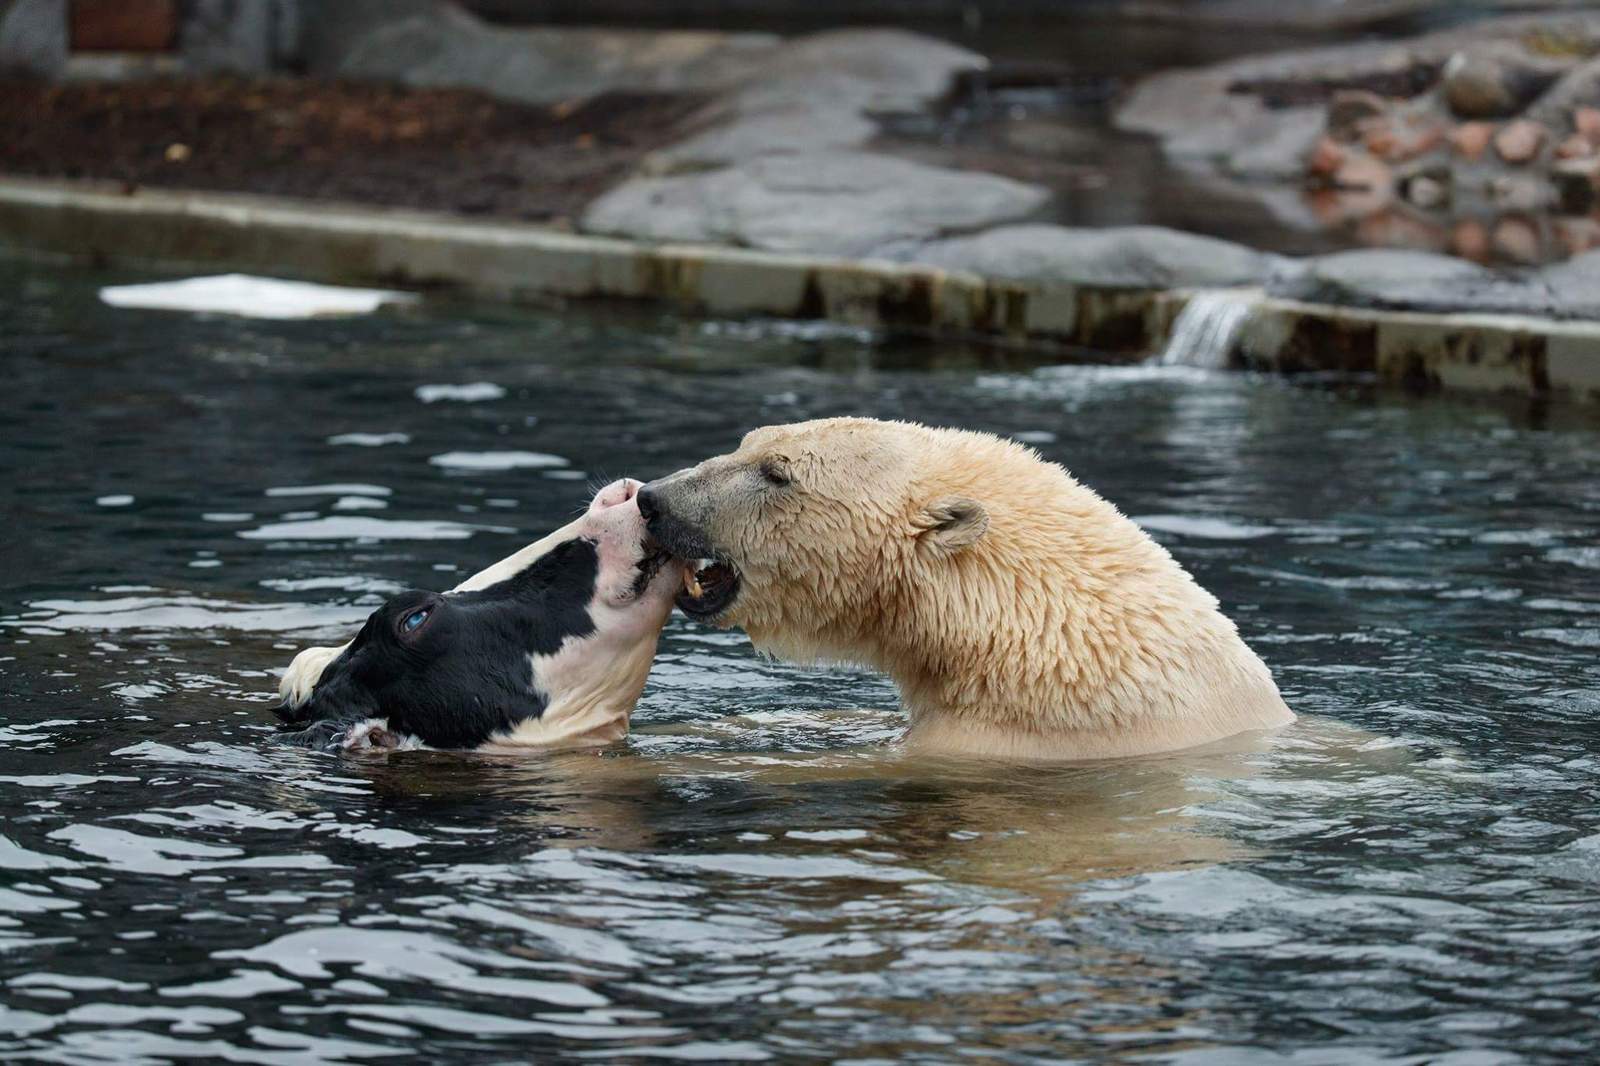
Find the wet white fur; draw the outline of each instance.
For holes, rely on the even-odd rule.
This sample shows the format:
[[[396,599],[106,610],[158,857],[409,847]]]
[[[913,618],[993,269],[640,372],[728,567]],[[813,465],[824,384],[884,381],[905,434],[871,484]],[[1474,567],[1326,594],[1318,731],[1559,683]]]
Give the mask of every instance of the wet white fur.
[[[1216,602],[1161,546],[1104,499],[1028,448],[988,434],[861,419],[829,419],[752,431],[736,451],[674,476],[679,500],[741,568],[743,592],[717,622],[742,627],[761,649],[795,661],[847,661],[880,668],[897,682],[911,720],[907,740],[914,750],[1014,758],[1093,759],[1177,750],[1293,721],[1266,667],[1241,639]],[[760,488],[760,469],[775,461],[791,469],[795,482],[781,493]]]

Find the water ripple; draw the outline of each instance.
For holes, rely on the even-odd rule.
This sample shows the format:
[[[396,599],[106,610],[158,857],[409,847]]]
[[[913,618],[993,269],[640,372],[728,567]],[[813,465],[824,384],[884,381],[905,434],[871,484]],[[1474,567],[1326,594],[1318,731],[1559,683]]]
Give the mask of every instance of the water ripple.
[[[1584,1062],[1600,1029],[1599,713],[1596,420],[1588,409],[1384,395],[1349,383],[1303,385],[1178,367],[1006,369],[1021,358],[833,331],[682,323],[652,315],[465,309],[305,325],[207,319],[153,322],[99,306],[96,288],[124,281],[0,263],[0,349],[15,380],[0,395],[8,516],[0,580],[0,1060],[64,1062],[697,1061],[1336,1063]],[[753,424],[853,412],[954,424],[1014,435],[1139,517],[1227,608],[1303,716],[1294,728],[1250,750],[1065,768],[919,759],[895,743],[906,722],[891,684],[865,670],[804,668],[757,658],[743,636],[672,619],[628,742],[603,751],[514,758],[421,752],[352,760],[268,744],[277,674],[301,645],[342,641],[383,597],[480,567],[566,521],[585,500],[577,477],[656,476],[732,447]]]

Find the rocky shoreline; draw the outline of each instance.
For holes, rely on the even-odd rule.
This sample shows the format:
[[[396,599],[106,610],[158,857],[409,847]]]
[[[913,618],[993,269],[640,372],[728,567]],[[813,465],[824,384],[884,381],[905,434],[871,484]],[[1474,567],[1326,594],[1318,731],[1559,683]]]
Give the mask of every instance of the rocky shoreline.
[[[1533,264],[1562,259],[1600,246],[1600,14],[1576,13],[1491,19],[1407,40],[1370,42],[1241,59],[1198,70],[1168,72],[1145,80],[1115,112],[1118,127],[1158,137],[1170,158],[1261,189],[1292,187],[1309,191],[1299,206],[1305,225],[1348,228],[1361,242],[1449,253],[1472,260]]]

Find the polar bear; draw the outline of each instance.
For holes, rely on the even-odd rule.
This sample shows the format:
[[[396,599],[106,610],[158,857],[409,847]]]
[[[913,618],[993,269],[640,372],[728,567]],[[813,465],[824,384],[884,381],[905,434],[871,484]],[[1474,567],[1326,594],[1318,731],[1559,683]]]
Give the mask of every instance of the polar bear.
[[[859,418],[837,418],[755,429],[737,450],[645,485],[637,499],[651,534],[671,553],[692,561],[677,605],[693,619],[745,630],[759,649],[796,661],[852,662],[880,669],[896,682],[911,720],[906,740],[913,749],[1000,757],[1074,760],[1145,755],[1205,744],[1248,731],[1273,729],[1294,721],[1269,672],[1208,593],[1157,543],[1111,504],[1027,447],[989,434]]]

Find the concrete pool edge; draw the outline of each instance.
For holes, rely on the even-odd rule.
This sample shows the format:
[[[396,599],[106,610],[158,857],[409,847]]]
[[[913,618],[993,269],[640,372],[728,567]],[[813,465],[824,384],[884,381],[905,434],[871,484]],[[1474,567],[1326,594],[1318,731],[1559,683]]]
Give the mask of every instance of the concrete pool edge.
[[[694,314],[824,319],[861,327],[1090,348],[1133,363],[1163,346],[1192,291],[1021,281],[904,262],[775,253],[716,245],[651,243],[570,233],[515,221],[470,219],[392,209],[204,192],[122,188],[113,184],[0,178],[0,248],[102,264],[202,270],[235,269],[323,282],[424,288],[446,286],[505,301],[606,298],[663,302]],[[1360,372],[1400,385],[1600,399],[1600,322],[1472,312],[1437,313],[1346,307],[1269,297],[1246,288],[1253,312],[1225,354],[1233,365],[1285,372]]]

